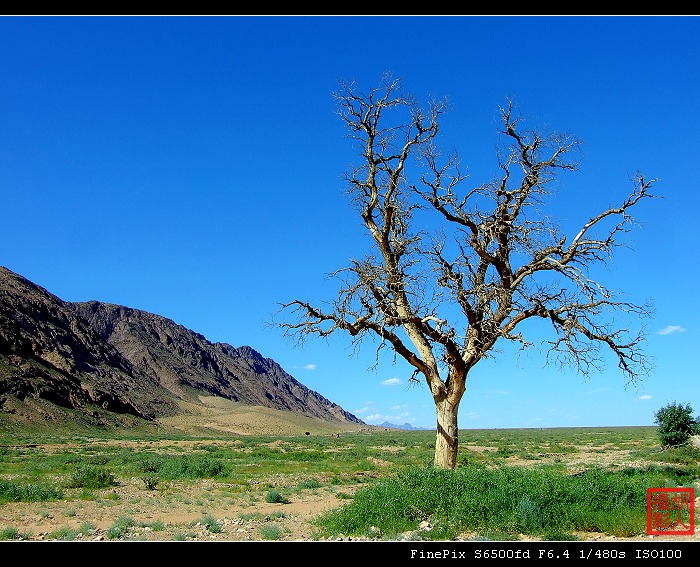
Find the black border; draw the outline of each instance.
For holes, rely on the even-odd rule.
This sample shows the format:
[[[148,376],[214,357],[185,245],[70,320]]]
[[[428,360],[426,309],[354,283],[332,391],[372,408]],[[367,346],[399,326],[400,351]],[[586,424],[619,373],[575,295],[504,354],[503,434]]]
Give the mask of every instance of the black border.
[[[52,562],[64,559],[74,561],[82,558],[132,562],[150,557],[162,561],[192,562],[199,563],[208,560],[222,561],[261,560],[300,561],[308,565],[355,561],[361,564],[368,561],[383,560],[419,565],[423,561],[441,561],[449,566],[456,561],[486,561],[499,559],[541,561],[647,560],[654,561],[662,560],[693,565],[700,564],[700,541],[664,540],[651,540],[635,541],[380,541],[184,541],[79,541],[5,541],[0,544],[0,552],[21,552],[25,558],[46,556]]]

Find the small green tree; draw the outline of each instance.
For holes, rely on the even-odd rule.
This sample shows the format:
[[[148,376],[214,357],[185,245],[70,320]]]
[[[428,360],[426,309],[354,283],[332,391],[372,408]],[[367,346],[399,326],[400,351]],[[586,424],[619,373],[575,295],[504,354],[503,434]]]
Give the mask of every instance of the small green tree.
[[[687,443],[691,435],[700,433],[700,417],[693,417],[693,410],[690,404],[683,405],[679,403],[674,402],[658,410],[655,415],[655,421],[659,427],[658,434],[662,444],[665,447],[675,447],[683,445]]]

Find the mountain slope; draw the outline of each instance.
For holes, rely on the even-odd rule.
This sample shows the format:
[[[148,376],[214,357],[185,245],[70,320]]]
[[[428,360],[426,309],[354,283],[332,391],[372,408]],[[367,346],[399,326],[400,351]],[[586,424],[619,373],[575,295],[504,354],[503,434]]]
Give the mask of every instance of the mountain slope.
[[[142,311],[121,306],[92,301],[84,303],[73,303],[71,307],[108,343],[113,346],[137,369],[150,377],[178,398],[194,402],[201,395],[216,396],[248,405],[258,405],[275,409],[290,411],[321,419],[360,422],[354,416],[303,385],[286,372],[273,359],[265,358],[249,346],[237,348],[225,343],[211,343],[202,335],[191,331],[167,318]]]
[[[213,344],[204,337],[163,317],[127,307],[93,301],[81,303],[66,302],[18,274],[0,266],[0,412],[20,418],[38,414],[28,411],[32,406],[44,420],[56,419],[68,410],[71,417],[95,425],[114,421],[115,417],[153,420],[191,413],[194,406],[204,406],[203,399],[220,398],[248,406],[261,406],[331,422],[363,424],[358,418],[301,384],[274,362],[247,346],[238,348],[222,343]]]
[[[114,347],[101,340],[88,323],[79,318],[70,306],[46,290],[4,268],[0,268],[0,404],[4,409],[14,407],[14,401],[42,400],[63,408],[83,408],[91,415],[95,414],[92,406],[117,414],[126,414],[150,420],[162,415],[173,415],[179,411],[173,396],[163,396],[157,385],[137,371]]]

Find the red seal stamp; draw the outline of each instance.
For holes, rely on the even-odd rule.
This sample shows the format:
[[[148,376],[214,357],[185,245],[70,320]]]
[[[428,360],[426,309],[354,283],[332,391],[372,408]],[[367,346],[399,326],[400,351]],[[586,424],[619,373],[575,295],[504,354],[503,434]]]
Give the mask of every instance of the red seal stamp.
[[[692,535],[694,531],[694,488],[648,488],[647,493],[647,534],[652,535]]]

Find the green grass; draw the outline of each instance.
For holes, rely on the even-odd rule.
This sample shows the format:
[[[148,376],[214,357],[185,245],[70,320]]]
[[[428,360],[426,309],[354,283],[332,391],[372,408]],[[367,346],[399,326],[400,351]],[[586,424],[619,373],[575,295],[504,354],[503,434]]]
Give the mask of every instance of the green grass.
[[[6,541],[19,540],[26,539],[27,536],[22,535],[16,528],[12,527],[7,527],[0,529],[0,541]]]
[[[422,440],[399,431],[394,436],[381,438],[360,433],[345,434],[341,442],[320,436],[308,437],[287,437],[273,446],[274,437],[238,437],[234,443],[212,445],[209,439],[193,439],[200,442],[186,448],[168,446],[164,449],[157,449],[146,439],[132,439],[139,445],[134,449],[107,444],[108,439],[75,440],[79,447],[57,447],[51,454],[44,450],[42,443],[61,444],[53,437],[38,439],[24,447],[15,445],[16,439],[5,439],[0,433],[0,443],[12,444],[12,447],[3,447],[4,454],[0,462],[0,478],[6,475],[30,480],[50,476],[62,475],[76,485],[90,486],[89,477],[108,485],[109,477],[100,478],[99,472],[120,476],[143,477],[144,483],[158,481],[213,478],[244,483],[247,478],[281,472],[311,477],[318,471],[339,475],[352,473],[358,470],[376,470],[371,458],[390,460],[399,466],[424,463],[432,459],[433,449],[427,441],[435,436],[430,432],[420,432]],[[396,452],[386,452],[384,442],[400,449]]]
[[[205,527],[206,530],[211,533],[220,533],[223,529],[220,523],[212,516],[207,514],[203,518],[193,524],[198,523]]]
[[[468,531],[483,539],[509,539],[522,533],[546,539],[570,539],[575,531],[597,530],[621,537],[645,532],[646,487],[693,486],[700,478],[700,451],[691,447],[662,449],[654,427],[588,428],[462,430],[456,471],[432,470],[436,434],[432,431],[382,431],[347,433],[336,439],[324,436],[255,437],[119,437],[105,432],[103,436],[63,438],[55,435],[13,435],[0,431],[0,503],[89,499],[108,507],[121,499],[115,487],[127,482],[137,483],[144,498],[210,507],[217,499],[245,497],[252,507],[261,502],[284,504],[301,491],[329,490],[338,500],[338,509],[320,517],[317,528],[328,537],[346,535],[391,539],[407,532],[424,539],[450,539]],[[625,450],[629,461],[645,463],[638,468],[578,466],[586,472],[572,477],[564,463],[584,446],[587,456]],[[128,538],[131,529],[145,526],[131,517],[122,517],[108,530],[108,539]],[[205,481],[215,481],[196,499],[188,489]],[[50,535],[55,539],[71,539],[79,533],[67,528]],[[199,520],[212,534],[221,529],[212,517]],[[433,529],[415,533],[422,521],[429,522]],[[8,528],[5,539],[23,538]],[[194,536],[186,530],[179,534],[184,540]],[[275,540],[275,533],[259,536]],[[512,466],[513,458],[525,466]],[[164,530],[161,522],[150,527]]]
[[[46,538],[50,540],[73,541],[77,539],[81,536],[90,536],[96,532],[96,525],[91,522],[85,522],[77,529],[66,527],[62,527],[46,535]]]
[[[49,540],[74,541],[79,533],[78,530],[73,529],[68,527],[63,527],[48,534],[47,534],[46,538]]]
[[[126,536],[126,535],[132,527],[139,526],[135,519],[129,516],[121,516],[107,529],[107,538],[111,540],[116,539],[120,539]]]
[[[280,503],[284,504],[289,503],[289,499],[283,495],[277,490],[272,489],[267,492],[266,496],[265,501],[269,503]]]
[[[113,474],[105,470],[101,466],[86,465],[77,467],[75,471],[70,475],[65,486],[71,488],[100,489],[114,486],[116,482]]]
[[[321,436],[259,437],[236,437],[214,444],[207,438],[192,438],[193,444],[185,447],[175,446],[176,438],[167,439],[164,448],[154,443],[163,439],[125,438],[136,446],[127,448],[108,442],[115,437],[62,439],[54,437],[41,437],[23,445],[17,444],[17,439],[0,433],[3,454],[0,460],[0,478],[11,477],[17,482],[31,483],[59,476],[73,484],[102,486],[110,484],[110,477],[142,477],[144,485],[158,481],[213,478],[244,485],[252,477],[282,473],[325,484],[335,477],[343,483],[346,476],[362,471],[384,475],[386,467],[377,466],[376,460],[390,462],[392,470],[432,463],[434,455],[435,432],[431,431],[348,432],[338,439]],[[553,455],[567,455],[583,444],[603,450],[607,447],[635,450],[640,453],[659,451],[655,427],[635,428],[572,428],[550,429],[460,430],[460,461],[472,460],[496,464],[511,454],[537,461]],[[494,449],[477,454],[465,447],[473,445]],[[58,445],[48,452],[44,444]]]
[[[700,474],[697,465],[687,468],[649,466],[643,469],[624,469],[616,472],[594,467],[580,474],[568,475],[554,468],[498,467],[494,469],[472,464],[453,471],[437,470],[431,467],[409,468],[390,478],[383,479],[359,490],[348,505],[329,512],[317,519],[316,524],[325,538],[341,534],[361,537],[376,528],[387,539],[396,539],[400,534],[417,530],[420,523],[426,521],[434,528],[423,533],[426,539],[454,539],[463,533],[496,534],[501,539],[522,534],[547,539],[574,539],[573,531],[600,531],[623,538],[644,533],[646,528],[646,488],[666,486],[683,486],[697,480]]]
[[[298,485],[297,485],[299,489],[316,489],[322,486],[321,482],[315,478],[303,479]]]
[[[7,502],[32,502],[58,500],[63,499],[63,493],[62,489],[49,486],[42,484],[21,484],[0,478],[0,504]]]
[[[263,524],[259,529],[259,533],[262,539],[270,541],[275,540],[280,540],[282,537],[282,532],[281,528],[277,525],[271,524]]]

